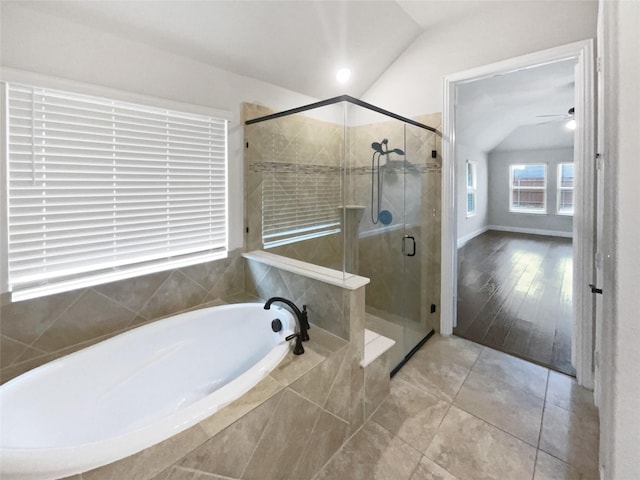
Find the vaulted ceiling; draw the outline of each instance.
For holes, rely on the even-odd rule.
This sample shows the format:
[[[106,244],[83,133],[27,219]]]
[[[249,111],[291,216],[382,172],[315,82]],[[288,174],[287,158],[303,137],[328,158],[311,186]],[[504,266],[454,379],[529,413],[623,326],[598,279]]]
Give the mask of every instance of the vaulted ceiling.
[[[115,34],[223,69],[278,85],[315,98],[322,99],[346,93],[360,98],[410,45],[425,32],[445,27],[465,17],[500,9],[505,3],[498,1],[413,1],[409,0],[295,1],[269,0],[258,1],[222,0],[200,1],[183,0],[161,1],[2,1],[2,8],[33,9],[87,26],[97,31]],[[460,94],[460,104],[465,106],[466,115],[461,116],[460,131],[486,149],[496,148],[521,126],[520,135],[530,139],[539,115],[564,113],[571,105],[569,98],[572,88],[567,70],[548,68],[536,73],[528,71],[472,84]],[[352,68],[352,79],[348,85],[337,84],[335,73],[342,65]],[[551,131],[555,125],[547,124],[544,129]]]
[[[184,0],[162,1],[86,1],[28,1],[4,2],[38,10],[147,44],[227,70],[271,83],[320,99],[346,93],[360,97],[394,61],[423,31],[481,10],[495,8],[500,2],[378,0],[374,1],[194,1]],[[344,65],[352,69],[352,80],[346,87],[336,83],[335,72]]]

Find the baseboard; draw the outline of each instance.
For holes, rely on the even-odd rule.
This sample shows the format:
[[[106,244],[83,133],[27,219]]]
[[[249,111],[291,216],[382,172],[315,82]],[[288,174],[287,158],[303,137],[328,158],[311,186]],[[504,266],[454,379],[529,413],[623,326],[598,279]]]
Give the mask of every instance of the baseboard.
[[[489,230],[489,226],[484,226],[479,229],[472,232],[464,236],[457,239],[457,247],[458,249],[462,247],[468,242],[477,236]]]
[[[572,238],[573,236],[572,232],[568,232],[552,230],[538,229],[529,228],[513,227],[498,226],[494,225],[489,225],[486,230],[491,230],[508,232],[529,234],[561,237],[568,238]]]

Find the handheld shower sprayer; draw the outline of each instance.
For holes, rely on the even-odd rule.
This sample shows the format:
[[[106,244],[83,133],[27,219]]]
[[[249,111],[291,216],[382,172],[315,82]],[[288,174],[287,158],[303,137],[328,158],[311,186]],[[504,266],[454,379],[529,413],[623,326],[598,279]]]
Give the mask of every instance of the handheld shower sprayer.
[[[388,161],[389,159],[388,155],[392,153],[400,155],[405,155],[404,151],[398,148],[390,150],[388,148],[388,139],[384,138],[381,142],[372,142],[371,147],[374,151],[372,156],[371,169],[371,219],[373,224],[377,224],[381,220],[383,224],[387,224],[391,223],[391,213],[385,210],[381,212],[381,203],[383,191],[383,172],[380,167],[380,158],[382,155],[386,155]],[[375,173],[377,173],[377,208],[374,217],[374,191],[376,186],[376,182],[374,180]],[[376,161],[376,153],[377,155],[377,164]],[[381,218],[381,213],[383,214]]]

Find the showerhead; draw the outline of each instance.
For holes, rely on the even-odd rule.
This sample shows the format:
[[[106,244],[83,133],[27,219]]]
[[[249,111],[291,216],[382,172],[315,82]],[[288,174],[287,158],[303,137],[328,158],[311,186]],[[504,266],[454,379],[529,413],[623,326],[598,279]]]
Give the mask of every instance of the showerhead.
[[[391,153],[395,153],[399,155],[404,155],[404,151],[398,148],[389,151],[387,147],[388,143],[388,139],[384,138],[381,143],[374,142],[370,145],[373,150],[381,155],[388,155]],[[386,148],[383,150],[383,146]]]

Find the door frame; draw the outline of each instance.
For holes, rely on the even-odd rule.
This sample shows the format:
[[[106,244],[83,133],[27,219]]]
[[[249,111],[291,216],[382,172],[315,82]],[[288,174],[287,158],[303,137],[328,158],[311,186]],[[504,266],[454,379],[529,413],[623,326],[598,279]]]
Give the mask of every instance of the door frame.
[[[572,362],[576,368],[578,384],[593,389],[594,377],[593,371],[594,333],[594,298],[587,285],[594,280],[595,222],[595,195],[594,188],[595,144],[594,41],[589,39],[537,52],[445,76],[443,96],[442,181],[442,250],[441,254],[442,276],[440,334],[451,335],[456,321],[457,289],[457,242],[455,172],[455,94],[457,85],[563,60],[575,59],[577,63],[575,89],[575,118],[578,126],[575,131],[574,156],[576,183],[574,191],[573,244],[573,305]]]

